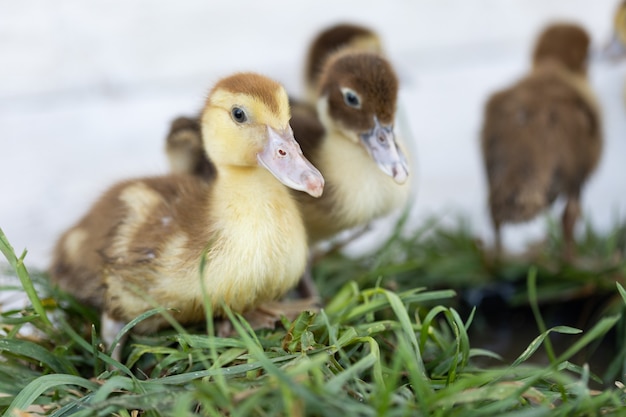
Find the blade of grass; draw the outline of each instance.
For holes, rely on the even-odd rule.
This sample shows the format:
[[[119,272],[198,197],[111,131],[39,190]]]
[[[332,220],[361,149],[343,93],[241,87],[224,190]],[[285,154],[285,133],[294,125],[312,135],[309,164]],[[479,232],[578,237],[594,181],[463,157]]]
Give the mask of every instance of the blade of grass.
[[[537,268],[532,266],[528,273],[527,284],[529,301],[532,312],[540,332],[542,334],[546,333],[547,329],[539,308],[538,303],[537,288],[536,284],[537,276]],[[545,349],[549,360],[553,363],[556,358],[552,344],[549,337],[545,337],[544,342]]]
[[[14,251],[2,229],[0,227],[0,250],[16,273],[35,311],[42,321],[45,326],[52,327],[52,324],[49,319],[39,297],[24,263],[24,259],[26,255],[26,251],[24,251],[20,258],[17,258]]]
[[[78,375],[78,371],[76,369],[67,358],[55,356],[43,347],[35,343],[24,340],[4,339],[4,338],[0,340],[0,353],[5,352],[21,357],[28,358],[37,362],[39,362],[50,368],[53,372],[60,373],[65,373],[74,375]]]
[[[66,385],[79,386],[93,391],[99,386],[95,383],[78,376],[58,374],[51,374],[42,376],[31,382],[14,398],[4,415],[6,417],[12,416],[15,410],[25,410],[31,405],[43,394],[49,390],[61,386]]]

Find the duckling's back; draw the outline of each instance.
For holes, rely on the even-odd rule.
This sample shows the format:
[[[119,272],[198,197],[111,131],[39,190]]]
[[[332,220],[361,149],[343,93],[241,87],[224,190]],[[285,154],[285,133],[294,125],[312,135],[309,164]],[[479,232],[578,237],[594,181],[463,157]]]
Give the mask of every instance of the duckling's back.
[[[158,254],[179,228],[188,233],[192,231],[188,223],[194,223],[190,216],[196,215],[210,184],[190,176],[178,176],[147,178],[119,183],[107,191],[93,206],[87,215],[61,236],[54,250],[52,263],[50,269],[51,279],[63,289],[71,293],[80,301],[102,310],[104,306],[106,287],[105,277],[113,271],[122,268],[127,269],[138,265],[144,269],[155,270],[159,268]],[[137,279],[145,278],[145,274],[138,274]],[[198,242],[199,252],[203,244]]]
[[[512,87],[493,95],[485,107],[485,119],[482,132],[482,150],[490,189],[489,204],[494,222],[518,222],[530,219],[552,203],[559,194],[578,195],[583,184],[598,163],[601,147],[600,116],[592,94],[583,77],[572,77],[558,66],[549,64],[537,68],[527,77]]]

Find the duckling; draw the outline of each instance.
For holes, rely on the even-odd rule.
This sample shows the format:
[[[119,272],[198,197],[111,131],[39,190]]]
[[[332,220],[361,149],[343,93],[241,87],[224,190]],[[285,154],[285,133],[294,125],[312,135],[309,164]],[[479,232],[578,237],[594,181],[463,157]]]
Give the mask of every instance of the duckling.
[[[408,199],[410,188],[408,179],[409,166],[405,152],[395,139],[394,126],[398,88],[398,79],[390,63],[381,54],[345,49],[331,54],[321,73],[318,92],[317,110],[306,104],[292,103],[292,113],[291,126],[304,154],[324,175],[325,183],[324,194],[319,198],[308,198],[299,193],[294,194],[301,211],[311,246],[328,239],[345,230],[367,225],[376,219],[382,217],[403,206]],[[318,294],[311,277],[307,273],[298,287],[300,297],[318,300]],[[187,172],[198,171],[197,164],[187,166]],[[200,164],[212,164],[205,156]]]
[[[327,57],[338,50],[346,48],[383,54],[383,47],[379,36],[373,29],[360,25],[349,23],[340,23],[329,27],[320,32],[311,42],[305,59],[304,76],[304,81],[307,100],[311,104],[315,105],[317,98],[318,83]]]
[[[344,230],[367,224],[401,206],[406,202],[409,190],[409,165],[404,151],[396,139],[394,127],[399,82],[391,64],[379,54],[356,50],[344,49],[331,54],[328,58],[320,76],[317,97],[317,112],[319,126],[309,121],[309,128],[300,128],[301,121],[294,123],[295,135],[303,150],[326,177],[325,195],[316,201],[298,196],[311,243],[329,238]]]
[[[221,302],[236,312],[245,312],[277,298],[296,285],[306,266],[308,251],[306,232],[298,208],[287,187],[320,197],[325,182],[319,172],[302,154],[289,125],[290,111],[286,92],[279,83],[254,73],[238,73],[218,81],[207,98],[200,121],[203,148],[211,158],[215,174],[210,180],[192,175],[174,175],[124,181],[110,188],[79,222],[62,235],[56,246],[50,272],[53,281],[82,301],[102,311],[103,339],[109,344],[121,326],[156,305],[173,309],[172,315],[182,324],[202,321],[205,316],[203,300],[208,298],[216,316],[222,314]],[[139,323],[134,330],[141,333],[148,333],[167,326],[167,321],[158,314]]]
[[[303,197],[302,193],[293,194],[299,203],[311,245],[327,239],[344,230],[367,224],[401,206],[406,202],[410,188],[408,183],[409,167],[404,150],[398,145],[394,131],[394,125],[398,88],[398,80],[390,63],[379,54],[348,49],[342,49],[330,55],[322,71],[319,82],[317,108],[312,110],[308,105],[292,101],[292,113],[291,126],[304,154],[322,173],[325,179],[325,190],[323,196],[315,199]],[[197,166],[212,163],[204,156],[201,163],[190,163],[184,171],[190,173],[209,170]],[[169,137],[173,137],[176,127],[173,123]],[[189,156],[186,161],[198,161],[195,157]],[[174,170],[174,162],[170,153],[170,163]],[[188,118],[186,123],[193,123],[193,118]],[[200,138],[196,135],[195,142],[200,142]]]
[[[481,139],[482,151],[489,188],[488,202],[495,235],[496,252],[501,251],[501,226],[505,223],[515,223],[530,220],[553,203],[559,195],[566,199],[562,220],[565,259],[570,259],[573,251],[575,222],[581,214],[580,199],[583,186],[599,162],[602,146],[600,108],[586,76],[586,62],[590,41],[589,35],[578,25],[563,23],[549,26],[541,33],[534,48],[532,71],[516,84],[491,96],[486,105]]]

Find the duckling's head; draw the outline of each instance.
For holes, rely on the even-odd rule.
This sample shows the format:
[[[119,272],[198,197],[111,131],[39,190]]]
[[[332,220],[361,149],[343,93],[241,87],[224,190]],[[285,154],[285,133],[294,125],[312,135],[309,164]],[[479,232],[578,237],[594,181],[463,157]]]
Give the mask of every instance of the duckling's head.
[[[342,50],[330,56],[325,64],[320,80],[318,94],[318,113],[328,128],[340,132],[342,137],[364,147],[382,171],[399,183],[404,183],[408,176],[408,164],[405,156],[397,144],[394,131],[394,123],[398,91],[398,79],[390,63],[379,54],[364,51]]]
[[[534,66],[547,61],[555,62],[574,72],[582,74],[586,74],[587,60],[590,43],[590,38],[587,32],[579,25],[567,23],[560,23],[548,26],[540,35],[536,43],[533,55],[533,62]]]
[[[282,183],[294,189],[306,192],[315,197],[319,197],[322,193],[324,182],[322,175],[303,155],[289,124],[290,112],[287,94],[280,84],[266,77],[253,73],[239,73],[220,80],[211,91],[207,99],[202,113],[201,124],[204,148],[219,172],[220,167],[228,166],[241,168],[262,166],[272,173]]]
[[[382,53],[382,43],[377,33],[373,30],[364,26],[348,23],[340,23],[322,30],[312,41],[308,51],[305,67],[305,81],[310,87],[316,84],[325,61],[330,54],[342,48],[352,48],[364,51]]]

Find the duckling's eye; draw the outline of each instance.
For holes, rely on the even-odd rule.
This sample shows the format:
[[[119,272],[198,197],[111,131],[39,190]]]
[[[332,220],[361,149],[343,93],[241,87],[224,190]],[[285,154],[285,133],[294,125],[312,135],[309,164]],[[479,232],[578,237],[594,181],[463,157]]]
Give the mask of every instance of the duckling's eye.
[[[238,107],[233,107],[231,111],[231,113],[233,120],[239,123],[243,123],[248,119],[244,110]]]
[[[357,93],[352,90],[348,88],[342,88],[341,90],[343,95],[344,101],[348,106],[358,109],[361,107],[361,101]]]

